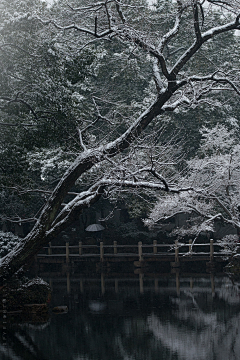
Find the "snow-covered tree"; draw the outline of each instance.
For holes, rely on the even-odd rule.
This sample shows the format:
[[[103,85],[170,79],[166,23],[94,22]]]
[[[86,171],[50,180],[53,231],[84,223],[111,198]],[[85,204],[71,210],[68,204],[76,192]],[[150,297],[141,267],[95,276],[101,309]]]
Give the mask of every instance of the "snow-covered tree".
[[[231,65],[233,54],[229,52],[229,62],[225,61],[227,50],[237,52],[239,48],[224,45],[224,64],[220,55],[218,59],[211,47],[215,39],[240,30],[240,1],[200,1],[196,0],[158,1],[156,7],[151,7],[143,0],[108,0],[96,2],[86,1],[77,4],[73,2],[66,6],[60,1],[51,8],[40,8],[35,2],[30,11],[19,1],[12,2],[19,8],[14,12],[11,7],[6,13],[1,30],[1,50],[8,59],[19,51],[29,53],[27,62],[19,55],[20,66],[15,62],[2,70],[10,85],[1,89],[0,98],[4,119],[10,120],[12,115],[7,112],[16,108],[16,120],[26,128],[25,119],[38,128],[44,119],[50,125],[51,135],[54,122],[63,126],[63,138],[66,144],[65,154],[60,161],[66,160],[66,172],[59,172],[59,180],[43,189],[24,189],[28,193],[38,190],[46,194],[46,201],[35,221],[34,229],[1,261],[0,274],[6,279],[17,271],[45,244],[50,241],[78,217],[80,212],[94,203],[104,194],[117,188],[144,188],[188,196],[188,186],[177,179],[173,160],[168,151],[163,151],[167,143],[160,144],[158,133],[168,118],[167,113],[180,109],[189,110],[205,103],[214,106],[216,95],[228,91],[239,95],[239,70]],[[61,142],[61,135],[56,142],[53,136],[45,151],[39,144],[35,152],[33,147],[27,158],[33,169],[37,162],[38,154],[44,154],[57,159],[55,151]],[[85,77],[81,78],[81,62],[87,49],[93,57],[88,65],[84,62],[84,68],[90,66]],[[49,177],[43,169],[51,168],[49,160],[41,163],[41,181],[46,181]],[[19,30],[26,31],[27,23],[32,31],[28,35],[30,48]],[[208,68],[204,62],[196,60],[205,56],[212,65]],[[16,29],[15,37],[9,42],[11,29]],[[8,47],[15,50],[5,52]],[[129,85],[132,91],[127,91]]]
[[[197,155],[187,162],[186,174],[182,177],[181,182],[189,187],[189,191],[179,195],[175,194],[162,197],[160,201],[155,207],[146,223],[153,226],[175,216],[181,212],[190,214],[189,220],[181,227],[174,230],[174,233],[183,236],[189,236],[197,238],[202,231],[214,231],[214,223],[218,220],[235,227],[239,233],[240,227],[240,156],[239,133],[239,127],[233,119],[229,119],[231,129],[219,124],[210,129],[205,127],[201,128],[202,141]],[[232,236],[224,238],[224,244],[228,243],[232,249],[232,241],[237,245],[236,236]]]

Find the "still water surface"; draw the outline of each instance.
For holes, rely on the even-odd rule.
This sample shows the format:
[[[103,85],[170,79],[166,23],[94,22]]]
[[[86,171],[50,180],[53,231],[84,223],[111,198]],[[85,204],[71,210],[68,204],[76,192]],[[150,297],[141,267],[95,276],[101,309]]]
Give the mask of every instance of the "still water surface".
[[[205,275],[200,277],[196,275],[191,276],[175,274],[158,276],[135,275],[126,277],[99,274],[94,276],[70,276],[59,278],[50,278],[44,279],[51,284],[53,294],[51,306],[64,305],[68,306],[68,312],[63,314],[55,314],[50,311],[49,317],[39,323],[19,322],[7,324],[7,343],[4,347],[2,338],[0,359],[7,360],[11,359],[22,360],[51,360],[55,359],[64,360],[185,360],[231,360],[240,359],[240,293],[238,285],[232,283],[228,277],[222,276]]]

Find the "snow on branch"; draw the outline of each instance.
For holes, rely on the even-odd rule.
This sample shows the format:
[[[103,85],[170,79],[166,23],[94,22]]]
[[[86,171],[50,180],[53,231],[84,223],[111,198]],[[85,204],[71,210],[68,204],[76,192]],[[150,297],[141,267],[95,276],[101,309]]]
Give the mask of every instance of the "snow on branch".
[[[98,34],[91,30],[87,28],[81,27],[77,25],[74,23],[69,25],[63,26],[62,26],[58,24],[53,20],[52,19],[48,20],[44,20],[38,17],[33,17],[39,20],[43,25],[53,25],[56,29],[64,31],[71,30],[76,30],[92,36],[98,38],[103,38],[113,33],[113,29],[108,29]]]
[[[141,34],[140,32],[131,27],[126,25],[124,27],[123,25],[115,29],[115,31],[116,35],[117,35],[122,38],[122,37],[130,41],[135,43],[137,45],[142,49],[148,52],[154,57],[157,59],[161,67],[163,75],[169,80],[170,80],[170,75],[168,70],[167,67],[166,61],[163,54],[147,39],[146,35]]]
[[[200,43],[201,43],[202,39],[201,30],[200,31],[199,16],[198,5],[199,5],[198,1],[194,0],[192,5],[193,7],[194,24],[194,28],[197,42]]]
[[[135,5],[131,5],[127,3],[125,5],[122,1],[116,0],[114,0],[115,3],[123,7],[125,7],[135,9],[143,8],[143,9],[147,7],[144,5],[138,5],[140,4]]]
[[[151,182],[147,181],[136,181],[125,180],[109,179],[105,179],[101,181],[105,186],[116,186],[134,188],[141,188],[157,190],[163,191],[165,192],[176,193],[178,194],[182,192],[186,192],[192,190],[192,188],[188,187],[187,188],[167,187],[162,185],[162,183]]]
[[[78,12],[89,10],[94,10],[95,12],[97,7],[97,11],[98,10],[110,3],[114,2],[114,0],[108,0],[104,1],[98,2],[77,8],[72,7],[69,3],[67,4],[69,8],[73,11]]]
[[[164,86],[163,82],[161,78],[160,71],[158,65],[158,60],[156,57],[153,62],[153,74],[157,90],[159,93],[162,89],[163,91],[163,86]]]
[[[185,104],[190,105],[191,103],[191,102],[188,97],[187,97],[183,95],[183,96],[179,98],[179,99],[174,102],[173,103],[164,105],[162,108],[163,111],[174,111],[176,108],[185,103]]]
[[[123,13],[121,8],[122,4],[120,2],[116,1],[115,0],[116,6],[116,8],[120,18],[123,24],[126,22],[126,19]]]
[[[240,95],[240,91],[236,86],[233,81],[228,78],[227,76],[225,77],[216,76],[218,75],[216,74],[220,72],[218,71],[217,71],[212,74],[204,76],[194,76],[188,77],[187,81],[190,82],[200,82],[213,81],[217,83],[220,83],[225,84],[223,83],[229,84],[238,95]],[[186,83],[185,79],[184,81],[183,80],[184,84]]]
[[[18,217],[16,220],[16,218],[4,217],[6,216],[2,217],[1,216],[1,220],[8,221],[12,223],[18,224],[20,225],[26,223],[32,223],[37,221],[37,217],[26,218],[22,218]]]
[[[79,137],[80,145],[82,146],[83,150],[83,151],[87,151],[87,148],[84,143],[82,137],[82,133],[79,127],[77,129]]]
[[[84,6],[76,8],[72,7],[69,3],[67,4],[69,8],[73,11],[78,12],[89,10],[91,10],[95,11],[102,8],[111,3],[115,3],[119,8],[119,6],[124,7],[135,9],[138,8],[145,8],[144,4],[143,6],[139,5],[136,6],[128,4],[124,4],[122,1],[114,0],[104,0],[106,1],[101,1]]]
[[[239,0],[207,0],[208,3],[212,4],[221,8],[225,10],[229,10],[233,13],[235,14],[239,12],[240,8],[240,4]]]
[[[177,61],[170,71],[170,77],[171,77],[175,78],[179,72],[184,66],[200,48],[203,44],[215,36],[232,30],[238,30],[240,29],[240,25],[239,20],[240,14],[238,14],[235,19],[235,20],[226,24],[211,28],[204,33],[203,33],[201,37],[201,41],[195,41],[184,53]]]
[[[147,226],[152,226],[163,223],[183,213],[188,214],[188,218],[180,228],[177,228],[171,233],[180,236],[193,235],[197,238],[201,231],[214,231],[214,224],[217,220],[230,225],[234,228],[240,230],[240,190],[239,183],[240,167],[239,163],[240,155],[240,148],[238,142],[238,132],[234,129],[228,130],[226,126],[218,125],[211,129],[204,128],[200,131],[202,135],[202,142],[199,149],[199,154],[187,161],[188,167],[183,177],[178,181],[187,185],[192,186],[192,190],[186,193],[174,194],[166,194],[161,197],[149,217],[145,222]]]
[[[18,195],[22,195],[32,193],[38,193],[47,194],[51,194],[51,191],[50,190],[40,189],[23,189],[19,187],[15,186],[16,187],[12,186],[3,186],[4,189],[8,189],[14,191],[18,193]]]
[[[114,188],[125,188],[148,189],[161,191],[178,194],[182,192],[187,192],[191,190],[191,188],[187,188],[167,187],[162,185],[162,183],[151,182],[143,181],[139,181],[121,180],[114,178],[103,178],[90,187],[89,189],[78,194],[69,202],[65,204],[63,208],[52,223],[51,228],[48,233],[49,234],[55,231],[58,226],[62,225],[66,222],[73,216],[76,211],[80,211],[91,204],[97,201],[107,187],[111,187],[111,191]]]
[[[71,202],[64,206],[64,208],[56,218],[53,223],[51,227],[46,233],[46,238],[54,236],[54,233],[57,232],[61,231],[61,229],[66,227],[66,224],[71,223],[77,213],[81,212],[84,208],[88,207],[92,204],[96,202],[102,194],[103,190],[100,186],[94,191],[96,192],[91,191],[85,192],[85,198],[84,196],[81,200],[79,195],[78,200],[77,201],[77,197],[72,201]]]
[[[158,50],[161,54],[163,52],[164,48],[169,41],[175,36],[178,34],[180,25],[181,18],[184,6],[183,8],[183,6],[182,1],[178,1],[178,9],[175,21],[175,23],[172,29],[167,32],[162,38],[158,46]]]

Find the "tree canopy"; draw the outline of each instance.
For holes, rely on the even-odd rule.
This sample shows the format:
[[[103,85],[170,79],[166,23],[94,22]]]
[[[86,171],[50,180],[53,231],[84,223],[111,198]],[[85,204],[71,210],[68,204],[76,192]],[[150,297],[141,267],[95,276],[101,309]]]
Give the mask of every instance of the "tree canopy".
[[[3,135],[1,139],[1,189],[3,197],[21,196],[23,201],[32,201],[37,193],[40,200],[38,208],[31,207],[31,217],[35,223],[31,231],[14,250],[2,259],[0,271],[6,279],[17,271],[46,243],[50,241],[78,217],[80,212],[94,203],[103,195],[118,193],[127,188],[136,191],[144,189],[162,194],[189,194],[193,187],[184,181],[181,150],[184,133],[196,134],[201,125],[209,121],[200,117],[219,112],[227,122],[229,108],[239,94],[239,42],[236,32],[240,30],[240,1],[191,0],[159,1],[153,7],[143,0],[116,0],[73,2],[68,4],[58,1],[51,8],[39,1],[14,1],[2,3],[0,38],[1,73],[0,106],[0,125]],[[178,137],[172,131],[174,127],[180,129]],[[19,208],[19,221],[25,221]],[[9,217],[9,206],[2,210]]]

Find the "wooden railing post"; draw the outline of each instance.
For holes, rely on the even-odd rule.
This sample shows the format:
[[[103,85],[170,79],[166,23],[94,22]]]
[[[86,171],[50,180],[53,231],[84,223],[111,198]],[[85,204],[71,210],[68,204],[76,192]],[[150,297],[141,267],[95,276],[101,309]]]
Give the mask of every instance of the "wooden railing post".
[[[191,276],[190,281],[190,288],[193,289],[193,278]]]
[[[178,240],[175,240],[175,262],[178,263],[179,261],[179,253]]]
[[[176,274],[176,290],[178,297],[180,294],[180,284],[179,271],[177,271]]]
[[[140,240],[138,243],[138,249],[139,261],[142,261],[142,243]]]
[[[51,241],[50,243],[49,241],[48,255],[52,255]]]
[[[143,274],[141,273],[139,273],[139,279],[140,293],[143,294],[144,292],[143,278]]]
[[[100,261],[103,261],[104,252],[103,243],[104,242],[100,242]]]
[[[101,292],[103,296],[105,293],[105,282],[104,275],[105,274],[101,273]]]
[[[210,239],[210,261],[213,261],[214,248],[213,243],[214,240],[212,239]]]
[[[189,242],[189,252],[193,251],[192,250],[192,239],[190,239]]]
[[[156,254],[157,254],[157,240],[153,240],[153,253]]]
[[[66,263],[69,263],[69,242],[66,242]]]
[[[82,241],[80,241],[79,244],[79,254],[81,257],[82,253]]]
[[[215,294],[215,288],[214,275],[215,274],[211,273],[211,285],[212,295],[214,298]]]
[[[71,291],[70,282],[70,274],[68,270],[67,275],[67,292],[69,295]]]
[[[117,241],[114,241],[114,254],[117,254]]]

